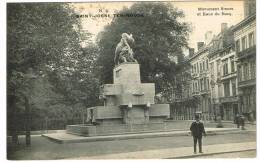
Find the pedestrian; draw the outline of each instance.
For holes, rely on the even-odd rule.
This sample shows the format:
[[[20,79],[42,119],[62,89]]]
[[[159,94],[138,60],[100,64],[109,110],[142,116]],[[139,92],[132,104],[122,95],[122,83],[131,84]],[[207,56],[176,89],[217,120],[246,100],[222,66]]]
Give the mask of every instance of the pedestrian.
[[[193,137],[194,145],[194,154],[198,153],[196,152],[197,146],[197,141],[199,145],[199,153],[203,153],[202,150],[202,133],[205,137],[206,135],[206,131],[205,133],[204,125],[200,120],[200,119],[199,115],[195,115],[195,121],[191,124],[190,129],[191,133]]]
[[[245,130],[245,118],[242,114],[240,117],[240,119],[241,129],[244,130]]]
[[[237,128],[240,128],[240,115],[238,114],[236,114],[235,120],[235,124],[237,124]]]

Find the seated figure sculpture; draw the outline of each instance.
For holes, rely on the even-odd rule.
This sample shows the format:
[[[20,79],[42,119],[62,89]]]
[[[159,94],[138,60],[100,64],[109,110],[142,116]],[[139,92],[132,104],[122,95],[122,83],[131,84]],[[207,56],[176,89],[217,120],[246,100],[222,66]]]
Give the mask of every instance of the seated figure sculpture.
[[[115,56],[114,59],[115,65],[117,65],[124,62],[135,62],[137,63],[136,59],[134,59],[133,55],[133,51],[130,46],[134,44],[134,37],[133,39],[132,34],[123,33],[121,36],[122,36],[121,41],[117,44],[115,52]]]

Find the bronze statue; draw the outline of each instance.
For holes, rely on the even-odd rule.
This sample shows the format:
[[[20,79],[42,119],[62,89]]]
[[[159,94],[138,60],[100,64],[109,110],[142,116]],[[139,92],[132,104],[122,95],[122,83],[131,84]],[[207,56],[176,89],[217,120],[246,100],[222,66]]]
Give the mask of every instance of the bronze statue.
[[[137,63],[136,59],[134,59],[133,54],[133,52],[130,46],[131,45],[133,45],[135,40],[134,39],[132,36],[132,34],[123,33],[121,36],[122,36],[121,40],[117,45],[115,52],[115,55],[114,59],[115,65],[117,65],[124,62],[135,62]]]

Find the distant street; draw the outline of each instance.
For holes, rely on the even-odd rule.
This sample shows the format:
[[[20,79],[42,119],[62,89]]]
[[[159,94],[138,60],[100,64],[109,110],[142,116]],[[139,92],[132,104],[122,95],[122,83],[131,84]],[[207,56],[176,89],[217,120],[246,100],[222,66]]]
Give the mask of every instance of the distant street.
[[[61,159],[81,157],[88,156],[95,156],[107,154],[112,154],[129,152],[150,150],[157,149],[175,148],[182,147],[192,147],[192,137],[188,136],[172,137],[159,137],[155,138],[135,139],[124,140],[106,141],[90,142],[82,143],[62,144],[58,144],[40,136],[32,136],[32,147],[24,147],[25,142],[23,138],[19,140],[20,144],[21,144],[19,148],[16,152],[11,148],[8,148],[9,159],[42,159],[46,160],[57,159]],[[216,135],[212,136],[208,136],[203,139],[203,144],[206,145],[220,144],[231,143],[238,143],[245,142],[256,141],[256,136],[255,132],[248,132],[250,133],[236,134]],[[252,156],[252,151],[248,153]],[[205,157],[211,157],[209,156],[202,156]],[[217,155],[213,157],[218,157]]]

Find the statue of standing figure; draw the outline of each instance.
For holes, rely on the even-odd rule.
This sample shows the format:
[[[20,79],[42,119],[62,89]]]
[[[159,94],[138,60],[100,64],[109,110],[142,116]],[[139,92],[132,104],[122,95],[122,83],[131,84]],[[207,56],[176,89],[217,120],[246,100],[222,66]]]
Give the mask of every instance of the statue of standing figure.
[[[115,56],[114,59],[115,65],[117,65],[124,62],[135,62],[137,63],[136,59],[134,59],[133,54],[134,54],[132,49],[131,49],[130,45],[133,45],[135,41],[131,34],[124,33],[120,36],[122,36],[121,41],[117,44],[115,52]]]

